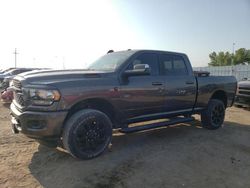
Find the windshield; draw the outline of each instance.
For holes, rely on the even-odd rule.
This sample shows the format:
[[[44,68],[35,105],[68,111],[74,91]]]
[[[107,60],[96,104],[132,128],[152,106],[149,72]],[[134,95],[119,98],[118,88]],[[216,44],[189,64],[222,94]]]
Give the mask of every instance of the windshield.
[[[89,65],[88,69],[90,70],[105,71],[109,71],[113,72],[114,71],[125,61],[135,52],[133,51],[124,51],[122,52],[115,52],[107,54],[103,56],[91,64]]]

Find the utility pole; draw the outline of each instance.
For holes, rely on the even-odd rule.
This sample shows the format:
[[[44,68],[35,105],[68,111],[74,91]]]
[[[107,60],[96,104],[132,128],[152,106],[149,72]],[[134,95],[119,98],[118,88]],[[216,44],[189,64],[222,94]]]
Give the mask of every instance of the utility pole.
[[[17,53],[18,55],[17,50],[15,47],[15,50],[13,54],[15,55],[15,69],[17,65]]]

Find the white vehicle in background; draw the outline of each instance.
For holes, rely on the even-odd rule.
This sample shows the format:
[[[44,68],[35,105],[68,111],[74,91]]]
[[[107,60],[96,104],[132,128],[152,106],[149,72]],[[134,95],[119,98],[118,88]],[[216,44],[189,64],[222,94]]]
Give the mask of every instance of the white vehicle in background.
[[[2,74],[0,74],[0,87],[1,89],[4,85],[4,79],[7,78],[11,78],[21,73],[29,71],[36,70],[33,68],[11,68],[10,70],[6,71]]]
[[[235,99],[235,105],[239,107],[245,107],[250,108],[250,78],[246,78],[242,80],[243,81],[238,82],[237,91]]]
[[[5,73],[6,72],[11,70],[15,68],[8,68],[6,69],[1,69],[0,71],[0,75]]]

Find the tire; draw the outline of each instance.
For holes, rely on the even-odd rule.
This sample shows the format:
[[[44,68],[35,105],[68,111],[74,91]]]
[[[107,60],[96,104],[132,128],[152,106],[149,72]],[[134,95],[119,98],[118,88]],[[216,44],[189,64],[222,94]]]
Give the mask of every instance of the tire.
[[[225,115],[225,107],[223,102],[219,100],[215,99],[211,99],[208,104],[208,106],[206,110],[201,113],[201,122],[203,127],[208,129],[213,130],[217,129],[221,127],[224,121]]]
[[[64,147],[73,157],[80,159],[90,159],[98,156],[105,151],[105,150],[110,143],[112,138],[112,124],[110,120],[106,114],[97,110],[89,109],[84,109],[72,115],[68,120],[64,128],[63,135],[62,139]]]

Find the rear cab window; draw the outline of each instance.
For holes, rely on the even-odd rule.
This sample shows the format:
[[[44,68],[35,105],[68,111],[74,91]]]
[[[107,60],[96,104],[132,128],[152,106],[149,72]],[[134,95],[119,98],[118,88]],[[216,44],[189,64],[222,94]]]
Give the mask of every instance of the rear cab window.
[[[181,76],[188,75],[188,72],[185,61],[182,56],[178,55],[174,55],[162,54],[159,57],[160,68],[160,72],[162,75],[171,76]]]

